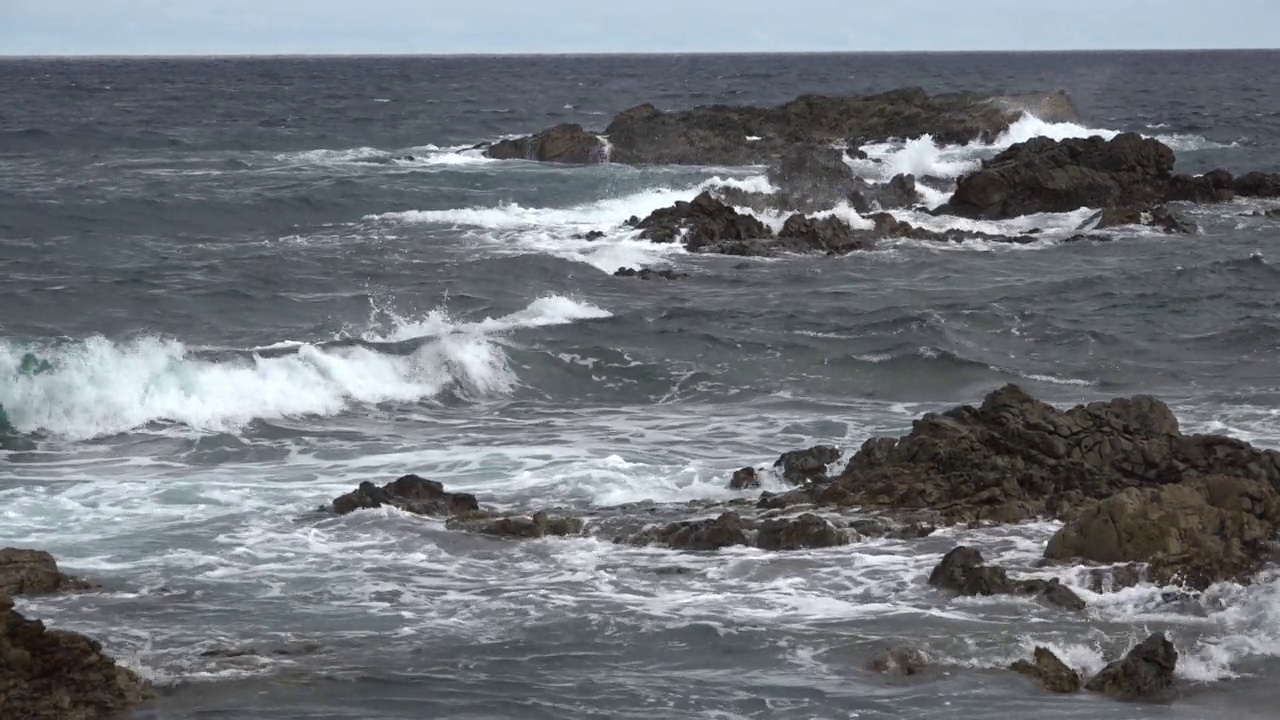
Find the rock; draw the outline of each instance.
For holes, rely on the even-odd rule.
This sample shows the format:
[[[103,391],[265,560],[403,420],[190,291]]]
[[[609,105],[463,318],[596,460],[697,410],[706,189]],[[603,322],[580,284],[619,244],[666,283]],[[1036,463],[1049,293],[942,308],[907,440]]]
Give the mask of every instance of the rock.
[[[0,717],[28,720],[96,720],[121,713],[151,697],[153,693],[142,679],[103,654],[99,643],[85,636],[71,632],[47,629],[40,621],[27,619],[13,609],[13,601],[6,595],[0,595]]]
[[[1144,565],[1136,563],[1132,563],[1108,568],[1096,568],[1089,571],[1089,589],[1096,593],[1114,592],[1136,586],[1146,581]]]
[[[601,239],[605,237],[606,233],[599,230],[593,230],[574,235],[575,239],[580,239],[588,241],[593,241]]]
[[[631,277],[643,280],[652,280],[656,279],[673,280],[690,277],[685,273],[680,273],[669,269],[655,270],[648,268],[642,268],[638,270],[630,267],[623,267],[613,273],[614,277]]]
[[[446,492],[441,483],[425,479],[415,475],[406,475],[380,488],[369,482],[362,482],[355,491],[339,497],[333,501],[333,509],[339,514],[347,514],[356,510],[376,508],[387,505],[415,514],[434,516],[456,515],[479,510],[479,505],[474,495]]]
[[[640,237],[658,242],[673,242],[682,237],[685,247],[692,252],[704,251],[717,252],[717,246],[727,241],[742,241],[772,238],[772,231],[755,217],[741,214],[731,207],[716,199],[708,192],[703,192],[690,202],[679,201],[670,207],[658,209],[642,220],[633,223],[634,227],[641,230]]]
[[[783,480],[795,485],[799,485],[811,482],[827,482],[828,466],[839,461],[843,452],[833,446],[816,446],[805,450],[790,451],[782,454],[774,464],[774,468],[779,470]]]
[[[879,205],[883,209],[903,208],[913,206],[921,202],[921,196],[917,190],[915,176],[908,174],[900,174],[893,177],[890,181],[871,196]]]
[[[1048,604],[1074,611],[1084,610],[1086,605],[1082,599],[1058,580],[1034,580],[1018,581],[1011,579],[1004,568],[986,565],[980,552],[970,547],[960,546],[949,552],[932,572],[928,581],[930,585],[966,596],[989,596],[1005,594],[1034,595]]]
[[[1259,480],[1215,476],[1162,487],[1129,488],[1097,504],[1060,530],[1049,542],[1045,557],[1056,560],[1084,559],[1102,563],[1149,562],[1157,583],[1182,583],[1200,590],[1222,580],[1246,580],[1269,556],[1269,542],[1280,525],[1280,498],[1269,483]]]
[[[1079,673],[1065,664],[1050,649],[1043,647],[1037,647],[1034,652],[1034,661],[1021,660],[1014,663],[1010,668],[1014,671],[1034,679],[1051,692],[1063,694],[1075,693],[1081,689],[1082,681]]]
[[[730,481],[729,488],[735,490],[741,490],[756,489],[760,487],[761,483],[758,473],[754,467],[746,467],[734,472]]]
[[[1235,196],[1234,181],[1230,173],[1223,170],[1215,170],[1202,176],[1194,177],[1183,174],[1176,174],[1170,177],[1162,198],[1166,202],[1220,203],[1232,201]]]
[[[1039,137],[1013,146],[984,163],[982,169],[960,179],[955,192],[947,205],[948,212],[966,217],[1002,219],[1043,212],[1068,212],[1084,207],[1150,206],[1163,200],[1171,178],[1175,160],[1173,151],[1158,141],[1127,132],[1109,141],[1100,138],[1055,140]]]
[[[1119,700],[1147,699],[1158,695],[1172,686],[1179,653],[1161,632],[1153,635],[1130,651],[1122,660],[1111,663],[1085,685],[1088,690],[1105,694]]]
[[[930,662],[928,655],[918,648],[910,646],[895,646],[874,655],[868,663],[868,669],[881,674],[900,676],[913,676],[921,673],[929,666]]]
[[[737,545],[748,545],[747,528],[739,514],[732,512],[727,512],[714,519],[674,522],[660,528],[650,528],[627,540],[632,545],[662,544],[677,549],[696,551],[713,551]]]
[[[1082,611],[1087,608],[1087,603],[1072,590],[1056,578],[1048,581],[1038,580],[1030,580],[1021,582],[1017,592],[1024,594],[1036,595],[1043,602],[1049,605],[1076,612]]]
[[[1130,225],[1153,227],[1171,234],[1189,234],[1195,232],[1195,225],[1175,214],[1166,206],[1162,205],[1147,209],[1136,207],[1108,208],[1098,212],[1078,228],[1084,230],[1104,229],[1114,227]]]
[[[871,249],[874,245],[874,238],[866,234],[854,231],[848,223],[832,215],[818,220],[809,218],[797,213],[788,218],[778,235],[779,244],[782,248],[796,252],[822,252],[830,254],[843,254],[854,251]]]
[[[813,514],[805,514],[792,520],[783,519],[767,520],[760,525],[756,545],[762,550],[789,551],[840,546],[848,544],[850,540],[849,534],[845,531],[838,529],[825,519]]]
[[[786,148],[767,170],[767,177],[771,185],[777,189],[776,204],[801,211],[814,211],[832,207],[867,185],[855,177],[845,159],[845,151],[828,145],[799,145]]]
[[[1251,172],[1234,180],[1234,190],[1239,195],[1249,197],[1272,198],[1280,197],[1280,173],[1271,173]]]
[[[53,556],[45,551],[11,548],[0,549],[0,595],[13,596],[27,594],[51,593],[60,591],[93,589],[94,585],[66,575],[60,572]]]
[[[1260,450],[1236,439],[1212,435],[1182,435],[1172,412],[1161,402],[1147,395],[1092,403],[1063,411],[1039,401],[1014,384],[990,393],[979,407],[962,406],[940,413],[928,413],[915,422],[911,433],[899,439],[877,438],[867,440],[825,492],[823,504],[890,510],[900,514],[930,511],[943,523],[1014,523],[1045,516],[1072,521],[1095,503],[1132,487],[1168,485],[1217,476],[1231,479],[1227,483],[1251,480],[1273,487],[1280,485],[1280,452]],[[1257,548],[1244,546],[1244,555],[1252,555]],[[1141,559],[1127,556],[1116,561],[1136,561]]]
[[[573,517],[552,517],[545,512],[539,511],[530,516],[504,516],[494,517],[483,512],[452,518],[446,523],[446,528],[459,529],[482,534],[508,538],[529,539],[536,539],[548,536],[569,536],[582,534],[585,525],[581,519]]]
[[[532,136],[503,140],[491,145],[485,152],[486,156],[493,159],[506,160],[517,159],[576,164],[593,164],[606,162],[608,158],[604,146],[597,136],[584,130],[580,124],[562,124]]]

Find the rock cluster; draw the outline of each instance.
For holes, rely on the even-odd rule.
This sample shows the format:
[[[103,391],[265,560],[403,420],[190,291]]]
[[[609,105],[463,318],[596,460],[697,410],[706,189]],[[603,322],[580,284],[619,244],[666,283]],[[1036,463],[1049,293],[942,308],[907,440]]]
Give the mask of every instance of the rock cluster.
[[[1077,692],[1082,688],[1109,696],[1118,700],[1156,700],[1173,685],[1178,653],[1170,641],[1161,633],[1153,635],[1132,649],[1120,660],[1111,663],[1086,683],[1082,682],[1081,674],[1068,666],[1048,648],[1040,647],[1035,648],[1033,661],[1021,660],[1014,663],[1010,669],[1034,679],[1051,692],[1067,694]]]

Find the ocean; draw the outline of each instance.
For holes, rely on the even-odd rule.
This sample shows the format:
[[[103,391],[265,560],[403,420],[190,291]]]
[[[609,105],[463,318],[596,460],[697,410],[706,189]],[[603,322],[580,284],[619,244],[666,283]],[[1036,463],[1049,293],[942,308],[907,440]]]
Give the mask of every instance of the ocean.
[[[723,503],[750,496],[726,488],[732,471],[814,443],[838,444],[849,457],[869,436],[903,434],[922,413],[970,402],[1011,381],[1060,406],[1146,392],[1168,401],[1188,431],[1224,432],[1269,448],[1280,448],[1280,221],[1251,214],[1277,205],[1249,200],[1183,210],[1201,229],[1190,237],[1122,227],[1109,242],[1063,242],[1091,211],[988,223],[898,211],[914,224],[1009,234],[1047,228],[1031,245],[898,240],[843,257],[736,258],[698,255],[642,240],[620,224],[717,184],[767,190],[763,167],[574,167],[486,159],[473,145],[570,121],[597,130],[630,105],[776,104],[805,93],[859,94],[917,85],[931,92],[1067,90],[1081,112],[1081,124],[1022,119],[993,143],[940,147],[928,138],[870,146],[867,172],[955,178],[1020,139],[1141,132],[1173,147],[1180,172],[1280,170],[1280,52],[1146,53],[0,60],[0,403],[21,442],[0,453],[0,544],[50,550],[66,570],[105,584],[104,592],[19,599],[23,614],[90,635],[161,688],[161,697],[130,719],[693,718],[1272,718],[1280,663],[1280,573],[1173,602],[1158,586],[1095,595],[1080,570],[1064,576],[1091,605],[1077,617],[1018,598],[951,598],[924,583],[942,553],[963,542],[1016,571],[1062,575],[1036,566],[1055,523],[940,531],[923,540],[882,539],[795,554],[743,548],[708,554],[618,545],[597,536],[508,543],[445,529],[443,523],[383,508],[337,517],[320,507],[359,484],[417,472],[499,508],[594,510],[633,503]],[[1178,698],[1163,705],[1121,704],[1095,695],[1050,696],[1004,667],[1042,644],[1089,672],[1155,630],[1166,630],[1180,651]],[[901,642],[922,648],[934,669],[910,678],[886,678],[865,667],[873,653]],[[669,282],[612,276],[621,267],[669,267],[691,276]],[[21,370],[28,354],[51,367]]]

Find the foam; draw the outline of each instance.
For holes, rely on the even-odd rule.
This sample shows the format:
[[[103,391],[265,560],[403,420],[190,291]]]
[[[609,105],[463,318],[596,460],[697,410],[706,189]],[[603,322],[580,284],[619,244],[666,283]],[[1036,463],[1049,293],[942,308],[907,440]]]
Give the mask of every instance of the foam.
[[[380,165],[390,167],[428,167],[437,166],[450,167],[480,165],[496,162],[484,156],[482,152],[468,145],[448,146],[443,147],[431,144],[407,148],[402,151],[391,152],[370,147],[362,147],[346,149],[318,149],[274,154],[274,161],[291,166],[311,166],[334,167]]]

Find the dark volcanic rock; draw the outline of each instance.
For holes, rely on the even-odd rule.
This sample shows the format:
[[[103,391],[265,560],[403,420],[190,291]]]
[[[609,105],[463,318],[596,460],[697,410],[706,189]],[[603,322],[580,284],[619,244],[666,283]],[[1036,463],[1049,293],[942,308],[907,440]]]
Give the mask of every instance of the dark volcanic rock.
[[[746,533],[748,529],[739,515],[733,512],[727,512],[714,519],[674,522],[660,528],[651,528],[625,540],[632,545],[662,544],[673,548],[695,551],[713,551],[737,545],[748,545],[749,541]]]
[[[849,544],[850,538],[846,531],[837,528],[821,517],[811,514],[805,514],[792,520],[784,519],[767,520],[760,525],[756,546],[765,550],[788,551],[839,546]]]
[[[828,466],[839,461],[843,452],[833,446],[816,446],[805,450],[790,451],[782,454],[774,464],[774,468],[780,471],[782,479],[796,485],[812,482],[827,482]]]
[[[709,192],[703,192],[690,202],[680,201],[671,207],[658,209],[642,220],[633,219],[632,225],[641,230],[640,237],[658,242],[675,242],[683,233],[684,246],[692,252],[716,250],[716,246],[727,241],[746,241],[772,238],[772,231],[755,217],[738,213],[735,209],[714,198]]]
[[[11,548],[0,549],[0,595],[11,596],[29,594],[51,593],[60,591],[93,589],[93,585],[60,572],[53,556],[45,551]]]
[[[1233,184],[1235,192],[1241,196],[1271,198],[1280,197],[1280,173],[1271,173],[1252,172],[1235,179]]]
[[[1120,700],[1133,700],[1151,698],[1159,695],[1172,686],[1178,657],[1177,651],[1161,632],[1153,635],[1132,650],[1121,660],[1110,664],[1086,685],[1088,690],[1105,694]]]
[[[755,489],[759,488],[761,484],[757,470],[753,467],[746,467],[734,472],[731,478],[729,488],[735,490],[742,490]]]
[[[808,218],[800,214],[794,214],[788,218],[778,235],[779,247],[798,252],[824,252],[830,254],[842,254],[858,250],[868,250],[874,246],[874,237],[854,231],[848,223],[831,215],[820,220]]]
[[[986,565],[980,552],[972,548],[960,546],[948,553],[930,575],[929,584],[935,587],[949,590],[965,596],[987,596],[1007,594],[1034,595],[1049,604],[1075,611],[1083,610],[1087,605],[1075,593],[1055,579],[1050,581],[1038,580],[1017,581],[1010,578],[1005,569],[995,566]]]
[[[1066,694],[1075,693],[1081,689],[1082,681],[1079,673],[1065,664],[1050,649],[1043,647],[1037,647],[1034,652],[1034,662],[1025,660],[1016,661],[1011,667],[1013,671],[1026,675],[1034,679],[1051,692]]]
[[[1175,161],[1173,150],[1157,141],[1130,132],[1108,141],[1098,137],[1057,141],[1046,138],[1036,138],[1013,146],[983,164],[982,169],[961,179],[946,209],[951,213],[968,217],[1007,218],[1042,212],[1068,212],[1083,207],[1149,206],[1162,202],[1168,189]]]
[[[776,204],[791,209],[807,211],[819,210],[832,207],[867,185],[854,176],[850,167],[845,163],[845,151],[826,145],[799,145],[785,149],[767,171],[767,177],[771,185],[777,189],[778,200]]]
[[[485,152],[486,156],[493,159],[518,159],[577,164],[588,164],[605,162],[607,158],[604,147],[599,138],[575,124],[563,124],[532,136],[503,140],[490,146]]]
[[[101,644],[87,637],[71,632],[47,629],[40,621],[27,619],[13,609],[12,599],[0,593],[0,717],[27,720],[96,720],[114,716],[147,699],[152,693],[143,680],[102,653]]]
[[[613,273],[614,277],[630,277],[645,280],[663,279],[664,280],[674,280],[690,277],[685,273],[680,273],[670,269],[656,270],[648,268],[642,268],[638,270],[630,267],[623,267]]]
[[[1195,225],[1172,212],[1167,206],[1162,205],[1151,208],[1128,207],[1118,208],[1108,208],[1098,212],[1083,224],[1080,229],[1102,229],[1130,225],[1153,227],[1171,234],[1189,234],[1195,232]]]
[[[483,511],[449,519],[446,526],[452,529],[459,529],[486,535],[509,538],[528,539],[542,538],[548,536],[569,536],[582,534],[585,525],[581,519],[567,516],[553,517],[545,512],[537,512],[530,516],[493,516]]]
[[[471,494],[446,492],[441,483],[412,475],[406,475],[380,488],[369,482],[362,482],[356,490],[333,500],[333,509],[340,514],[346,514],[356,510],[374,508],[389,505],[414,514],[438,516],[456,515],[478,510],[479,506],[475,497]]]

